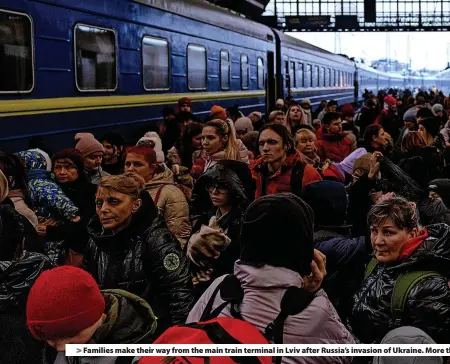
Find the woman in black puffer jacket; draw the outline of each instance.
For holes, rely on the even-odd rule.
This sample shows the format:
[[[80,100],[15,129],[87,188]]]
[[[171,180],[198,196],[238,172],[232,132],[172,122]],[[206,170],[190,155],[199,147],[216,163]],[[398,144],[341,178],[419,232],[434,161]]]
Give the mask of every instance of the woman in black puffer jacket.
[[[184,323],[193,303],[192,287],[187,260],[178,242],[168,231],[163,218],[158,211],[149,194],[142,190],[144,183],[140,176],[130,175],[102,177],[96,197],[96,210],[97,216],[93,218],[88,226],[88,231],[91,237],[84,256],[84,268],[92,274],[102,289],[122,289],[144,298],[151,306],[158,318],[158,334],[172,324]]]
[[[368,216],[368,224],[371,229],[371,241],[377,263],[371,273],[365,280],[353,299],[353,306],[349,322],[354,335],[363,343],[379,343],[388,332],[400,326],[413,326],[424,330],[439,344],[447,343],[450,332],[450,290],[447,279],[450,275],[450,227],[444,223],[423,228],[419,226],[415,205],[402,198],[392,198],[383,201],[374,206]],[[435,271],[436,274],[428,276],[415,284],[405,299],[403,309],[396,319],[393,317],[391,300],[394,292],[394,286],[402,273],[418,271]]]

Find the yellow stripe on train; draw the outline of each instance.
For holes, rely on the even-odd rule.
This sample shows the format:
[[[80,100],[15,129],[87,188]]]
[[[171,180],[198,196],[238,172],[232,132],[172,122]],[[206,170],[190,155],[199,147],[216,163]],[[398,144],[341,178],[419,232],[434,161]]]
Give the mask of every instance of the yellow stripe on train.
[[[155,106],[169,104],[175,104],[181,97],[189,97],[195,102],[220,100],[239,99],[246,98],[265,97],[265,90],[258,91],[220,92],[169,94],[140,95],[130,96],[101,96],[81,97],[59,98],[36,99],[6,100],[0,101],[0,117],[54,113],[94,110],[101,109],[127,108],[134,107]]]

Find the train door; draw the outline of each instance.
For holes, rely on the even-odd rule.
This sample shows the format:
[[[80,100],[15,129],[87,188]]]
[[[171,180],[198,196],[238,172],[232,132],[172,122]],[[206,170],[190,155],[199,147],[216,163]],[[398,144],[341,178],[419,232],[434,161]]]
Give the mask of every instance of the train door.
[[[290,96],[291,81],[289,64],[289,60],[287,56],[284,56],[283,61],[284,81],[284,96]]]
[[[267,114],[274,109],[276,100],[276,88],[275,65],[275,54],[271,51],[267,51],[267,69],[266,96],[266,105],[267,111],[266,109]]]

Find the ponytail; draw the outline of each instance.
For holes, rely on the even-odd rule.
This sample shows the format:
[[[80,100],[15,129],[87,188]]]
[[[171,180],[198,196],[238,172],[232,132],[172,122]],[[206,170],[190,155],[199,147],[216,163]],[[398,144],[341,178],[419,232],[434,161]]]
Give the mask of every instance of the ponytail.
[[[240,161],[239,146],[238,141],[236,135],[234,124],[229,118],[225,121],[219,119],[215,119],[206,123],[205,126],[210,126],[215,127],[218,133],[223,137],[227,136],[227,141],[224,148],[224,153],[225,159],[230,160],[235,160]]]

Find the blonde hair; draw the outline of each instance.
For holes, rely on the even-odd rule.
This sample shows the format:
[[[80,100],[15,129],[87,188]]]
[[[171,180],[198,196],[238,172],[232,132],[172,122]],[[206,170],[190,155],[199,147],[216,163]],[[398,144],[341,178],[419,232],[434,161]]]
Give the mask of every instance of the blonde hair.
[[[304,125],[307,124],[305,117],[304,111],[303,110],[299,105],[295,104],[294,104],[287,110],[286,119],[286,126],[292,130],[295,125],[294,126],[292,119],[291,121],[290,115],[291,109],[295,107],[299,108],[301,115],[300,125]]]
[[[422,135],[417,131],[410,131],[403,139],[401,145],[401,151],[406,152],[416,148],[426,147],[426,142]]]
[[[229,120],[224,121],[219,119],[215,119],[206,123],[204,126],[207,127],[207,126],[214,127],[219,135],[224,138],[226,135],[229,139],[226,141],[224,149],[225,159],[230,160],[240,160],[239,151],[239,146],[233,122]]]
[[[284,117],[285,115],[282,111],[276,110],[277,111],[272,111],[269,115],[269,122],[274,122],[274,121],[278,115],[279,117],[280,115]]]
[[[300,136],[302,135],[300,134],[308,134],[308,135],[313,137],[314,141],[318,140],[314,132],[306,128],[302,128],[304,129],[298,129],[294,137],[294,143],[297,150],[297,145],[299,144],[297,140],[297,135]]]
[[[116,191],[130,196],[135,200],[140,198],[140,195],[145,185],[144,179],[139,175],[131,173],[126,173],[128,174],[104,176],[101,180],[98,188],[110,188]]]

